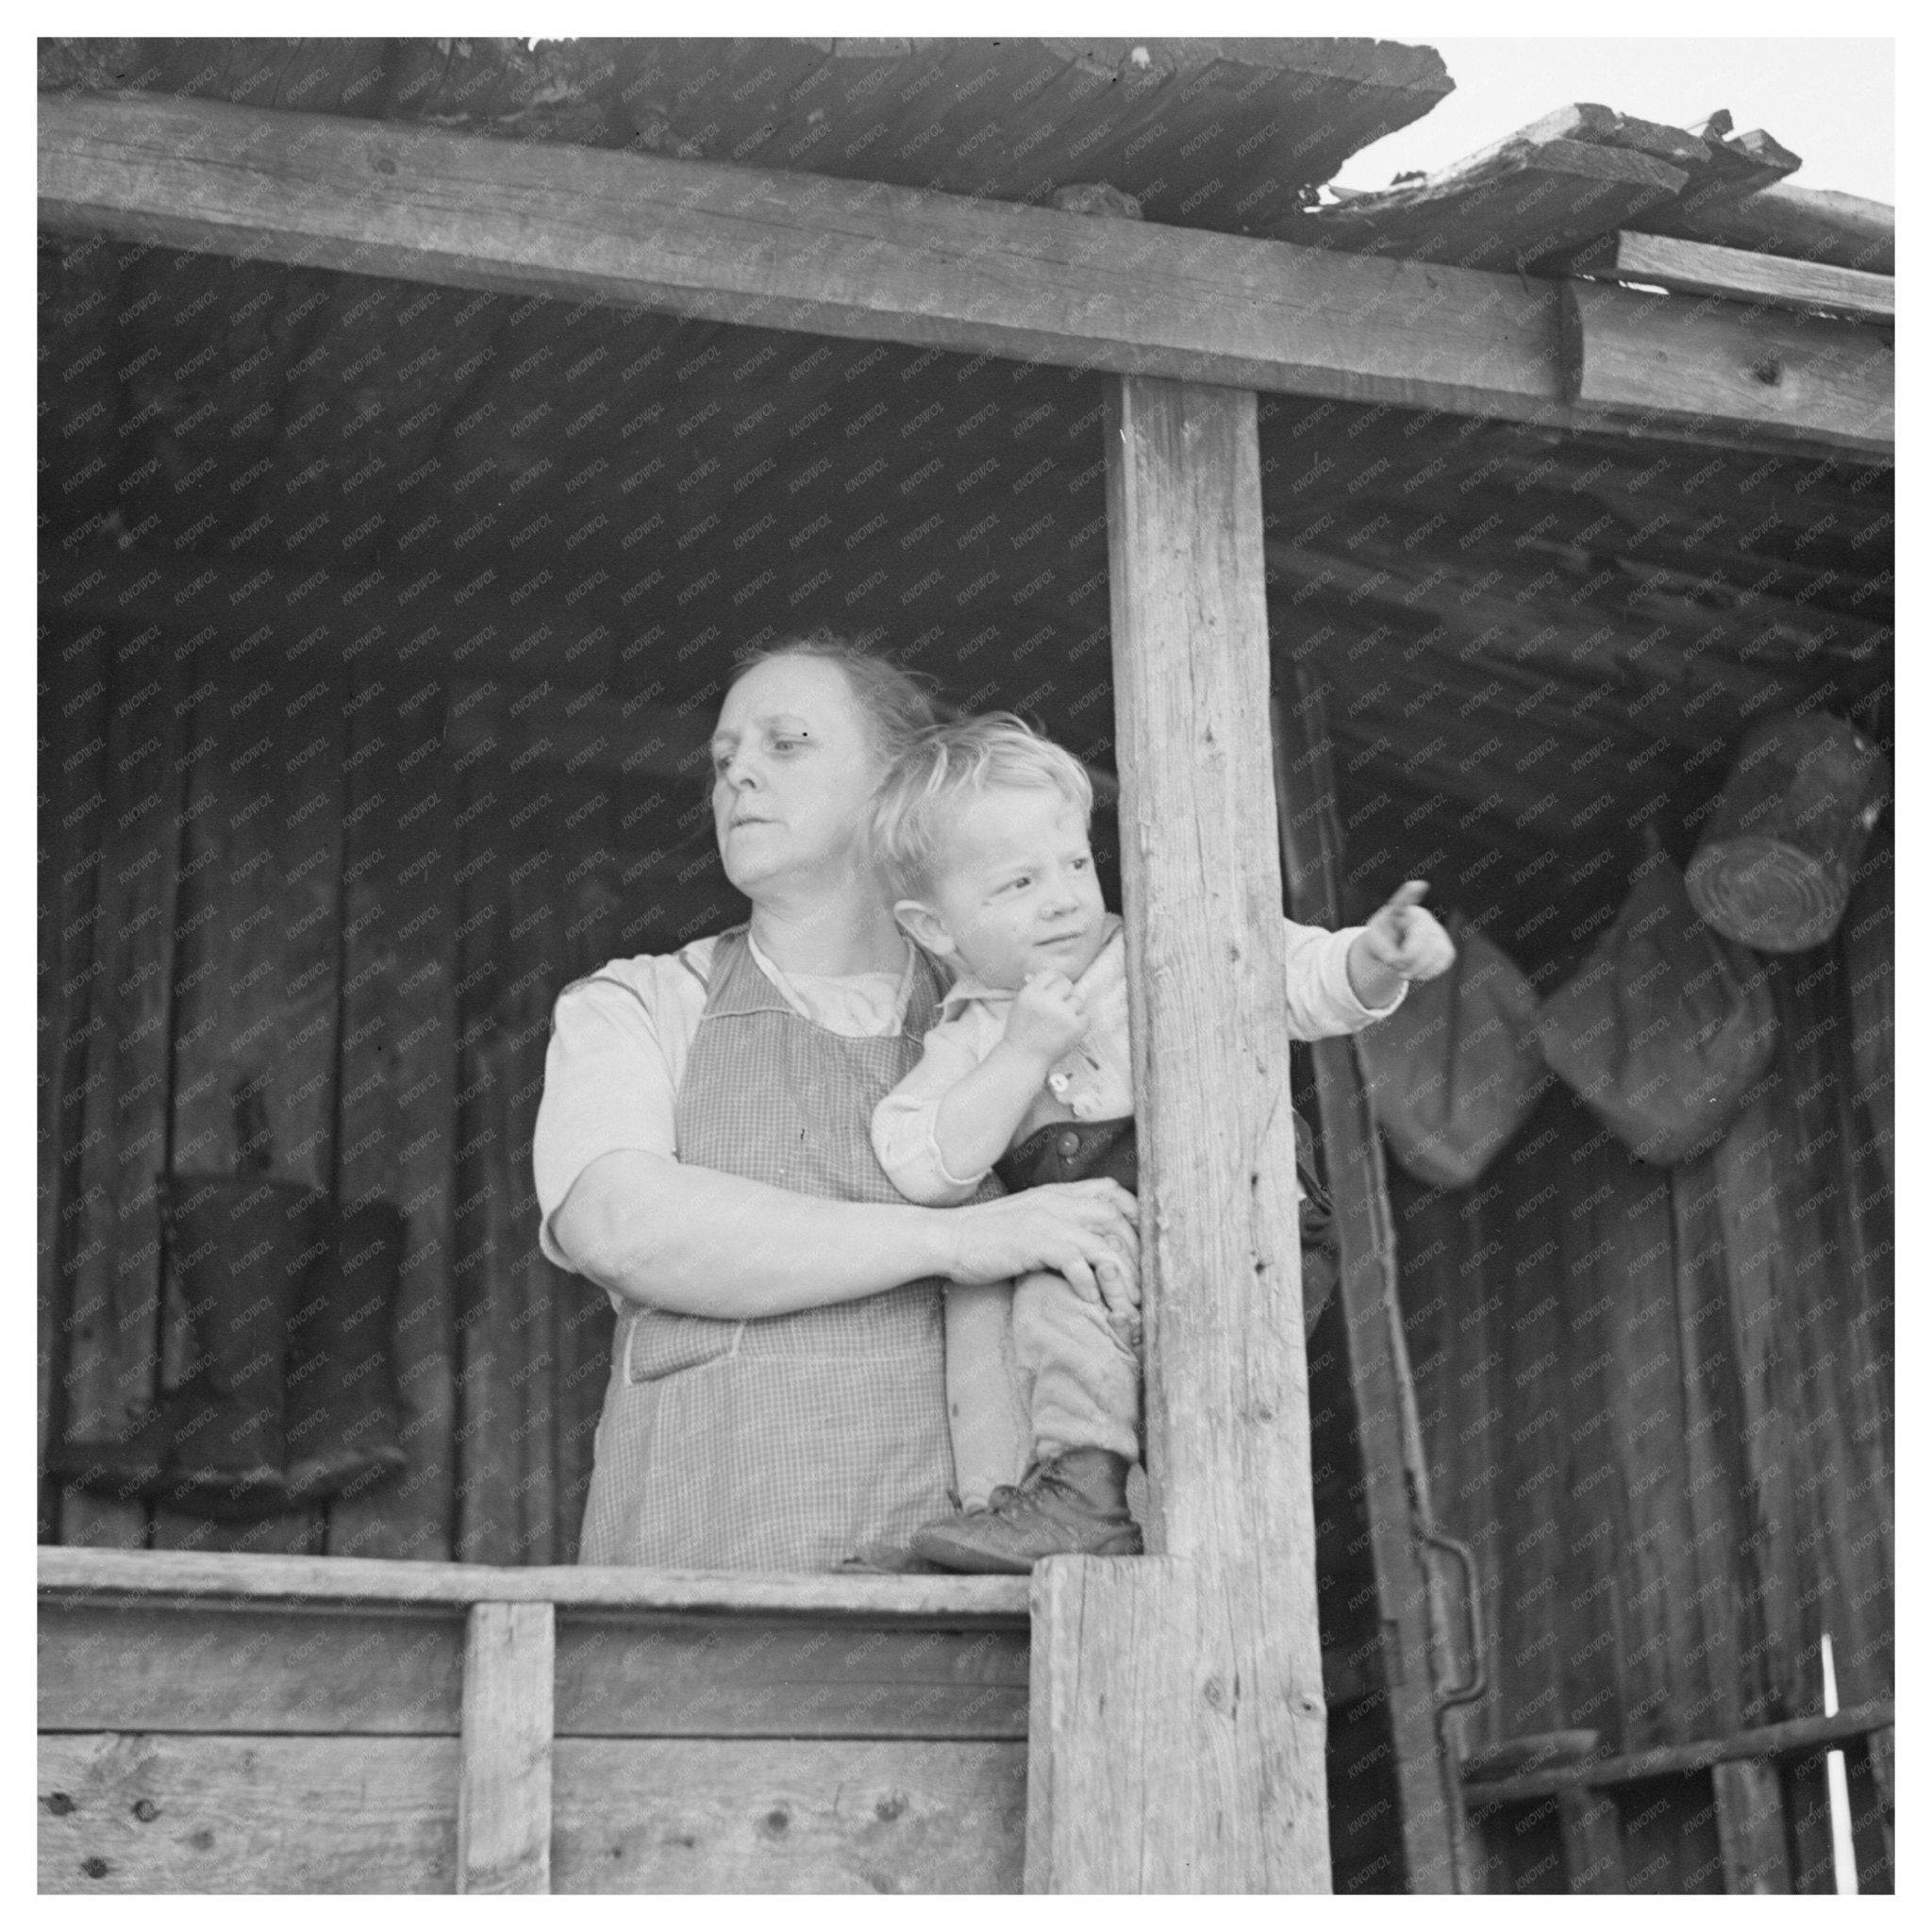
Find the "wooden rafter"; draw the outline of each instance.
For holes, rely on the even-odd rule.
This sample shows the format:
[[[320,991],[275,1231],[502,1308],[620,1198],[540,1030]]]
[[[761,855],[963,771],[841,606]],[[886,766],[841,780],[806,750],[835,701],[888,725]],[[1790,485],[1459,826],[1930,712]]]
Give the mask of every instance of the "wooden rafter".
[[[1804,450],[1890,456],[1890,358],[1849,351],[1827,409],[1792,412],[1787,391],[1750,378],[1758,320],[1682,305],[1673,316],[1673,360],[1637,401],[1563,384],[1557,289],[1509,275],[1357,257],[886,187],[577,148],[467,138],[439,129],[242,108],[166,96],[46,96],[41,100],[40,215],[46,228],[431,282],[579,298],[720,320],[938,346],[955,351],[1577,427],[1687,425],[1714,442],[1760,436]],[[1828,355],[1830,324],[1818,323],[1807,338],[1813,358]]]

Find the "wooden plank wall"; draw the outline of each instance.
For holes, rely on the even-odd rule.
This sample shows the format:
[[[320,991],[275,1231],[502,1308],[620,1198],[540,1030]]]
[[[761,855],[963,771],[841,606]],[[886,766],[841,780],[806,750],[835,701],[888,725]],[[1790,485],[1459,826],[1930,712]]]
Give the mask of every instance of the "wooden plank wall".
[[[1719,1148],[1667,1173],[1630,1158],[1559,1085],[1474,1189],[1450,1193],[1392,1174],[1404,1266],[1403,1291],[1441,1514],[1477,1553],[1488,1620],[1491,1694],[1464,1723],[1467,1744],[1587,1725],[1622,1750],[1696,1740],[1820,1710],[1820,1634],[1831,1633],[1844,1705],[1892,1693],[1891,1198],[1887,1174],[1889,1086],[1858,1072],[1889,992],[1889,862],[1880,851],[1835,942],[1769,963],[1781,1030],[1776,1061]]]
[[[376,626],[251,610],[231,628],[187,635],[137,599],[120,625],[48,618],[40,706],[40,1431],[100,1435],[152,1400],[185,1359],[186,1337],[158,1242],[157,1182],[170,1169],[229,1172],[242,1142],[265,1131],[270,1171],[355,1199],[391,1198],[407,1215],[392,1355],[408,1470],[317,1508],[239,1526],[43,1485],[42,1541],[546,1563],[573,1560],[608,1359],[608,1303],[539,1257],[528,1153],[556,992],[617,953],[666,949],[738,916],[716,862],[700,789],[624,770],[621,715],[610,720],[610,755],[584,758],[584,687],[539,694],[502,748],[452,749],[450,680],[396,651]]]

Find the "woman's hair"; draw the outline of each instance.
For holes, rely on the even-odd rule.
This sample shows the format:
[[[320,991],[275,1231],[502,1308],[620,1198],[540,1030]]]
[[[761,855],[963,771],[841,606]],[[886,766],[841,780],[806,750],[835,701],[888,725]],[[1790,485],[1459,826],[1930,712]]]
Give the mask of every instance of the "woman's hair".
[[[864,720],[867,741],[882,769],[889,766],[938,720],[928,680],[823,627],[742,653],[735,659],[734,682],[754,666],[774,659],[803,658],[819,659],[838,666]]]
[[[1093,800],[1091,779],[1080,761],[1011,713],[989,713],[940,725],[925,732],[894,760],[874,796],[870,829],[873,855],[896,895],[919,896],[929,891],[941,837],[963,801],[999,787],[1054,790],[1091,821]]]

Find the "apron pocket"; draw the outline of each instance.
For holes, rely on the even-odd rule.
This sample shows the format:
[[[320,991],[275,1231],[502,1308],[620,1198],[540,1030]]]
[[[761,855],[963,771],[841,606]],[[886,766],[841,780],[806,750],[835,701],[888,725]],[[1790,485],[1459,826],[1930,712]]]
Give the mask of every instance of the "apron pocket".
[[[743,1328],[743,1323],[673,1314],[648,1308],[637,1308],[625,1342],[625,1378],[632,1384],[649,1383],[711,1362],[735,1353]]]

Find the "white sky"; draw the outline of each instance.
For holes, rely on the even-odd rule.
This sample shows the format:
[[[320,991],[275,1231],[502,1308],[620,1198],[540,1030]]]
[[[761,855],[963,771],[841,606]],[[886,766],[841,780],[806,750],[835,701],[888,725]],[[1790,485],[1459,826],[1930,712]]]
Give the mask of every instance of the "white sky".
[[[1740,131],[1760,127],[1805,160],[1793,182],[1893,203],[1893,42],[1883,39],[1503,39],[1419,37],[1441,54],[1457,89],[1418,122],[1353,157],[1338,177],[1345,186],[1385,188],[1396,171],[1438,169],[1489,145],[1560,106],[1589,100],[1648,120],[1687,126],[1724,107]]]

